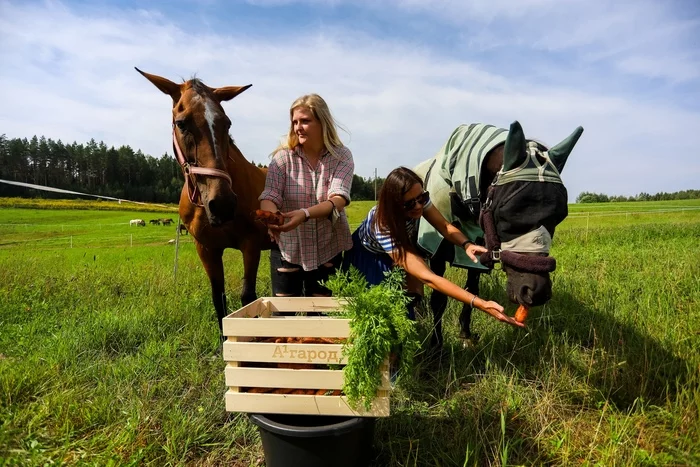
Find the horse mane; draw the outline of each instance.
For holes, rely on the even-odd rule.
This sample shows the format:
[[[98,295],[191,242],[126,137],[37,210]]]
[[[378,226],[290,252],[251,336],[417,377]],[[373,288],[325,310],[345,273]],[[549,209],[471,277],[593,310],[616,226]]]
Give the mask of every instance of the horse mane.
[[[183,83],[189,84],[190,87],[199,95],[206,97],[211,97],[212,93],[211,89],[206,85],[198,78],[194,75],[188,80],[183,79]]]

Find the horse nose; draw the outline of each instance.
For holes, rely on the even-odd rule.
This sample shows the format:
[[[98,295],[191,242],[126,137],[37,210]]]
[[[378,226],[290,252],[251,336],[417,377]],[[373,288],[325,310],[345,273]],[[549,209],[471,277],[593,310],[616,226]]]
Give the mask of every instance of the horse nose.
[[[232,220],[234,217],[237,201],[235,195],[228,197],[218,197],[208,201],[208,209],[212,216],[221,222]]]
[[[507,286],[509,299],[513,302],[523,304],[532,307],[542,305],[551,299],[552,293],[551,281],[548,274],[517,273],[509,276]]]
[[[537,275],[533,275],[532,280],[528,281],[521,285],[518,298],[519,303],[534,307],[542,305],[551,299],[552,294],[551,285],[551,281],[547,278]]]

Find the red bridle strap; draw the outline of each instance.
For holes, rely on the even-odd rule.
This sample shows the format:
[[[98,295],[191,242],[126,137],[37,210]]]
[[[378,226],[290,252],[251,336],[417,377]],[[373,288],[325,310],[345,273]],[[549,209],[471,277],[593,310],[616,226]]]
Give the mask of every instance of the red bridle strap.
[[[198,189],[196,183],[196,176],[199,175],[216,177],[225,179],[231,188],[232,186],[232,180],[229,174],[225,171],[213,168],[200,167],[190,164],[185,158],[179,145],[176,134],[175,127],[173,127],[173,143],[175,155],[178,162],[182,169],[185,176],[189,199],[195,205],[202,206],[195,201]]]

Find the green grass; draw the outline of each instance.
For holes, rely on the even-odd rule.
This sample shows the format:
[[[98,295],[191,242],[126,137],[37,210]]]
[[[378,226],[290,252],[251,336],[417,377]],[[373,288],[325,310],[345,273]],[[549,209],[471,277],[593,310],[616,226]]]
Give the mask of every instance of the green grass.
[[[531,311],[527,331],[511,329],[477,312],[472,327],[483,336],[478,346],[463,348],[456,336],[459,307],[451,301],[446,316],[446,349],[440,357],[419,357],[413,377],[401,381],[392,395],[392,417],[377,420],[375,465],[389,465],[700,465],[700,210],[668,212],[669,206],[698,207],[699,202],[673,202],[570,206],[571,217],[558,228],[553,249],[559,266],[553,275],[554,297],[548,305]],[[175,248],[166,242],[174,236],[174,226],[128,227],[128,219],[166,217],[162,214],[136,211],[18,209],[0,208],[0,363],[0,465],[263,465],[259,434],[243,415],[225,413],[223,371],[214,312],[207,278],[187,237],[179,247],[178,272],[174,278]],[[228,250],[225,258],[230,309],[238,308],[242,268],[240,252]],[[482,294],[505,303],[505,279],[500,271],[482,278]],[[263,254],[257,289],[260,296],[270,295],[268,256]],[[373,203],[356,202],[348,214],[356,226]],[[464,272],[452,269],[447,276],[462,284]],[[419,320],[424,335],[430,326],[428,316]],[[610,210],[623,212],[612,216],[593,216]],[[575,217],[578,212],[591,212],[591,217]],[[623,214],[632,210],[657,213]]]

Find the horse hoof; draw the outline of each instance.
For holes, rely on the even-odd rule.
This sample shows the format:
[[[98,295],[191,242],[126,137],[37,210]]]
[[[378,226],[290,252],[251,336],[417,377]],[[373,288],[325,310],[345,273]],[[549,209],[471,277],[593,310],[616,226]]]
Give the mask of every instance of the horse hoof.
[[[468,334],[462,331],[459,336],[462,343],[462,348],[471,348],[477,345],[480,340],[480,335],[476,333],[470,333]]]

